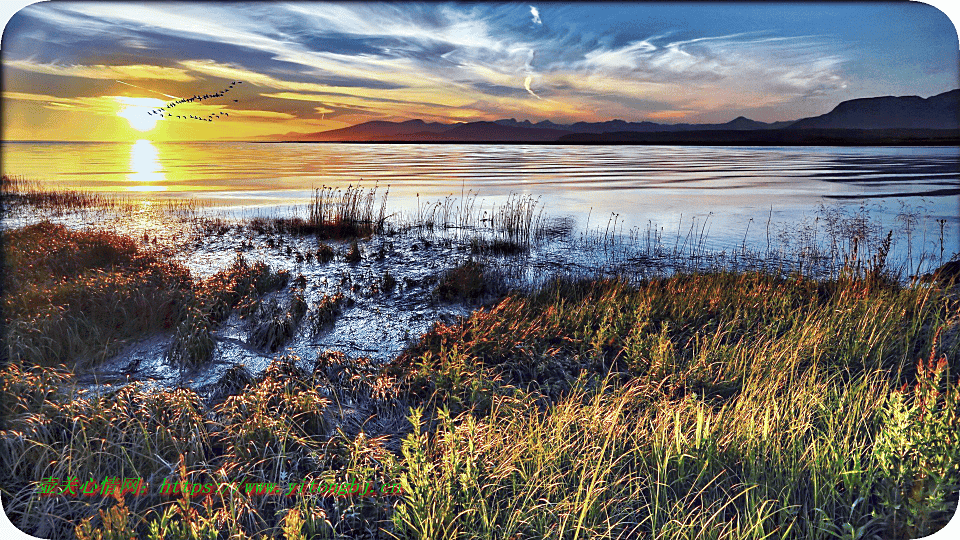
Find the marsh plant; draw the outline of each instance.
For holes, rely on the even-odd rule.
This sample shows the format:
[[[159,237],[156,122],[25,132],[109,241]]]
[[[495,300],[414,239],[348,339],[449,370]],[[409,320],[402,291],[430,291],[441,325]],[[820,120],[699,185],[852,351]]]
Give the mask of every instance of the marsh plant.
[[[92,538],[702,538],[913,538],[940,530],[956,509],[960,484],[960,387],[960,302],[949,280],[908,281],[889,256],[897,239],[856,214],[836,214],[806,224],[787,249],[749,250],[745,240],[735,254],[707,250],[709,222],[692,220],[674,233],[652,225],[644,232],[624,234],[619,216],[609,216],[606,233],[583,239],[617,261],[634,257],[648,269],[608,278],[598,273],[541,279],[537,287],[509,292],[488,248],[434,276],[434,300],[484,302],[467,317],[435,326],[387,364],[328,350],[303,359],[284,355],[256,376],[235,365],[203,392],[182,388],[159,389],[141,382],[84,391],[76,377],[126,343],[157,331],[173,336],[169,360],[186,368],[207,362],[218,326],[231,317],[246,323],[252,343],[264,350],[280,349],[302,324],[315,333],[330,327],[348,303],[342,293],[307,301],[308,278],[291,280],[288,273],[238,255],[222,270],[202,280],[130,237],[45,223],[4,232],[4,367],[0,372],[0,485],[6,513],[17,527],[39,537]],[[155,487],[164,481],[235,483],[344,482],[360,477],[401,485],[403,496],[388,498],[265,497],[230,489],[209,495],[72,497],[40,495],[45,481],[139,477]],[[539,220],[531,201],[516,200],[493,217],[469,206],[477,221],[462,218],[465,205],[441,204],[418,241],[442,243],[442,226],[463,227],[466,247],[472,237],[535,245]],[[368,192],[318,193],[315,222],[360,237],[384,215]],[[291,224],[262,223],[280,246]],[[482,232],[492,218],[503,232]]]

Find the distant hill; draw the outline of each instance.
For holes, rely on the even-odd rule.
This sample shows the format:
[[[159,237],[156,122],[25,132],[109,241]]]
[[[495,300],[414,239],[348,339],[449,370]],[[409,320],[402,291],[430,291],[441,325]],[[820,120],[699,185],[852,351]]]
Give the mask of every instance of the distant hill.
[[[674,132],[617,132],[596,134],[578,133],[561,137],[557,142],[561,144],[632,144],[657,145],[751,146],[871,146],[960,145],[960,132],[955,130],[907,129],[888,129],[866,130],[844,129],[775,129],[771,130],[705,130]]]
[[[827,114],[795,121],[766,123],[740,117],[722,124],[662,124],[648,121],[630,122],[619,119],[601,122],[579,122],[572,124],[559,124],[546,120],[539,122],[512,119],[447,124],[436,122],[428,123],[418,119],[401,122],[373,121],[339,129],[313,133],[290,133],[269,138],[278,141],[351,142],[460,142],[666,144],[775,144],[792,145],[815,144],[951,144],[960,129],[960,88],[924,99],[918,96],[861,98],[842,102]]]
[[[319,142],[344,141],[374,141],[386,139],[401,139],[419,133],[440,133],[461,124],[428,123],[418,119],[402,122],[372,121],[344,128],[312,133],[289,133],[273,137],[277,139],[291,141],[315,141]]]
[[[552,142],[573,132],[569,130],[532,127],[522,127],[505,125],[495,122],[472,122],[454,126],[440,133],[432,133],[420,132],[407,137],[403,140],[416,141],[485,142]]]
[[[420,120],[411,120],[402,122],[372,121],[344,128],[314,133],[289,133],[272,137],[273,140],[288,141],[341,142],[553,142],[566,135],[581,133],[598,134],[616,132],[669,132],[703,130],[762,130],[775,129],[791,123],[783,122],[770,124],[739,117],[733,121],[723,124],[661,124],[650,122],[629,122],[618,120],[594,123],[579,122],[571,125],[556,124],[547,120],[536,123],[511,119],[451,124],[427,123]]]
[[[842,102],[827,114],[799,120],[791,125],[790,129],[960,129],[960,88],[924,99],[917,96],[863,98]]]

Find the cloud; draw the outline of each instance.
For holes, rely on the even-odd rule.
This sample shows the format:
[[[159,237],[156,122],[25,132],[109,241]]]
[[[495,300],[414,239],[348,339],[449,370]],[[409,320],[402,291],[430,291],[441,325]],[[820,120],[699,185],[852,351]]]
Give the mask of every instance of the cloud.
[[[634,41],[620,48],[596,48],[585,53],[581,62],[570,66],[570,71],[593,74],[580,77],[566,77],[565,84],[582,91],[605,90],[617,95],[629,96],[636,82],[658,85],[647,89],[646,96],[658,95],[661,100],[674,102],[674,110],[716,110],[721,108],[746,105],[759,106],[780,103],[818,92],[843,89],[842,68],[846,60],[837,48],[813,36],[773,37],[754,32],[664,42],[663,36]],[[695,93],[688,90],[692,87],[698,88]]]
[[[542,98],[533,92],[531,88],[532,76],[528,75],[525,79],[524,82],[524,86],[527,92],[538,99],[542,99]]]
[[[293,115],[288,113],[272,111],[259,110],[231,109],[229,114],[233,117],[263,118],[268,119],[290,119],[297,118]]]
[[[533,6],[530,6],[530,12],[532,16],[532,22],[539,25],[543,25],[537,8]]]
[[[561,28],[544,28],[539,9],[529,4],[530,21],[538,27],[532,29],[521,6],[414,3],[401,5],[346,3],[295,3],[266,5],[202,3],[184,4],[172,13],[168,4],[64,3],[31,6],[31,20],[45,22],[47,34],[84,35],[86,40],[68,40],[84,47],[113,39],[126,44],[132,65],[108,65],[119,55],[98,53],[96,48],[78,49],[66,62],[53,47],[42,63],[32,56],[4,62],[4,66],[42,74],[128,81],[150,88],[137,80],[164,80],[164,92],[192,92],[197,85],[174,84],[214,78],[245,81],[245,91],[280,100],[271,105],[303,115],[342,113],[399,118],[501,118],[511,114],[541,114],[556,121],[601,120],[618,116],[633,119],[690,112],[690,117],[731,107],[758,107],[843,88],[845,58],[838,43],[819,36],[784,37],[762,32],[705,34],[683,31],[683,40],[669,33],[642,32],[628,20],[600,31],[582,18],[550,15],[566,24]],[[164,48],[165,43],[210,43],[209,49]]]
[[[52,75],[97,79],[161,80],[180,82],[188,82],[196,80],[182,69],[143,64],[127,65],[63,65],[52,63],[38,63],[28,60],[4,61],[4,67],[12,67],[31,72]]]

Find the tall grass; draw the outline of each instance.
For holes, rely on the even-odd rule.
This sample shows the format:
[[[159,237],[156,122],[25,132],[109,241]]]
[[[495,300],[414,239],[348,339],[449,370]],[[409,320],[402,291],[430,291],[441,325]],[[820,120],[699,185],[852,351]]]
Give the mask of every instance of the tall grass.
[[[47,221],[4,233],[3,314],[4,318],[2,360],[30,365],[54,366],[62,364],[90,367],[111,356],[123,345],[152,332],[173,331],[174,339],[167,354],[168,359],[178,365],[195,366],[209,359],[215,346],[209,332],[235,308],[247,315],[256,309],[262,296],[285,285],[289,277],[287,271],[273,272],[262,261],[250,265],[239,255],[231,267],[197,284],[182,265],[169,261],[159,252],[143,248],[130,237],[106,231],[74,231]]]
[[[94,537],[133,530],[138,537],[357,536],[416,538],[749,538],[918,537],[941,528],[956,507],[960,474],[957,361],[960,356],[960,310],[949,290],[848,276],[828,282],[751,273],[677,275],[628,285],[623,281],[555,281],[532,294],[512,296],[453,325],[439,325],[410,350],[382,370],[326,353],[318,356],[313,373],[303,371],[294,357],[274,364],[261,378],[220,383],[236,394],[204,403],[192,390],[151,391],[134,384],[98,397],[71,395],[69,374],[13,365],[3,372],[2,488],[13,523],[32,533]],[[207,498],[128,497],[73,500],[38,495],[43,478],[143,477],[155,485],[164,478],[230,482],[341,478],[358,471],[386,482],[399,475],[405,495],[398,500],[255,497],[229,490]],[[379,400],[367,425],[384,424],[399,404],[413,404],[412,431],[397,454],[388,450],[384,439],[363,436],[363,425],[351,426],[349,435],[333,430],[335,414],[346,415],[358,398]]]
[[[363,534],[365,524],[390,528],[388,523],[380,523],[388,507],[388,499],[362,499],[358,496],[335,499],[255,495],[244,490],[245,482],[271,482],[286,488],[287,481],[366,480],[382,485],[390,480],[382,469],[371,467],[373,460],[382,459],[381,441],[360,436],[349,438],[333,432],[331,404],[322,380],[296,367],[294,357],[276,361],[263,375],[207,406],[193,390],[154,391],[138,383],[101,395],[71,395],[72,375],[49,369],[31,369],[10,365],[0,372],[4,426],[0,432],[1,488],[7,515],[19,529],[47,538],[86,538],[115,537],[123,531],[136,538],[234,538],[293,533],[288,513],[297,508],[302,516],[298,530],[312,530],[329,536]],[[109,477],[142,478],[150,487],[138,496],[38,496],[38,486],[43,479],[57,479],[63,486],[71,479],[101,481]],[[222,484],[208,496],[165,496],[158,493],[163,480]]]
[[[107,357],[128,340],[145,333],[169,328],[180,319],[179,309],[190,286],[189,272],[180,265],[168,262],[158,253],[142,249],[132,238],[103,231],[74,232],[63,226],[45,222],[4,233],[3,316],[4,320],[2,359],[34,365],[72,364],[77,361],[87,364],[95,363]]]
[[[613,538],[919,537],[938,530],[954,514],[960,484],[960,455],[952,445],[959,441],[957,368],[960,334],[957,301],[940,291],[853,280],[820,283],[759,275],[714,274],[675,277],[634,286],[615,281],[587,283],[558,282],[535,295],[511,297],[489,311],[480,311],[456,326],[440,326],[390,368],[426,406],[411,419],[418,426],[425,414],[428,432],[407,437],[401,462],[408,497],[394,517],[402,536],[413,538]]]
[[[389,188],[378,201],[376,186],[365,192],[359,187],[348,186],[345,190],[323,187],[316,190],[313,201],[309,208],[309,224],[329,231],[334,237],[357,236],[368,236],[373,233],[383,231],[386,218],[386,202],[389,192]]]
[[[60,216],[72,211],[103,211],[121,213],[128,213],[141,210],[142,199],[120,194],[110,194],[73,190],[45,189],[40,182],[15,175],[3,175],[0,179],[0,205],[8,211],[20,207],[29,207],[48,212],[55,216]],[[159,201],[153,200],[149,203],[156,209],[176,215],[194,216],[199,208],[197,202],[190,199],[168,199]]]

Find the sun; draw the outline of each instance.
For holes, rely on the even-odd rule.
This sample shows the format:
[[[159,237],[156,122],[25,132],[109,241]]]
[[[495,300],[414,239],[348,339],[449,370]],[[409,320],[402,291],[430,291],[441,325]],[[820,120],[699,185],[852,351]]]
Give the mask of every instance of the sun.
[[[153,129],[156,125],[160,115],[148,114],[152,111],[165,105],[163,101],[153,98],[113,97],[119,103],[119,109],[116,114],[121,117],[126,119],[133,129],[143,132]]]

